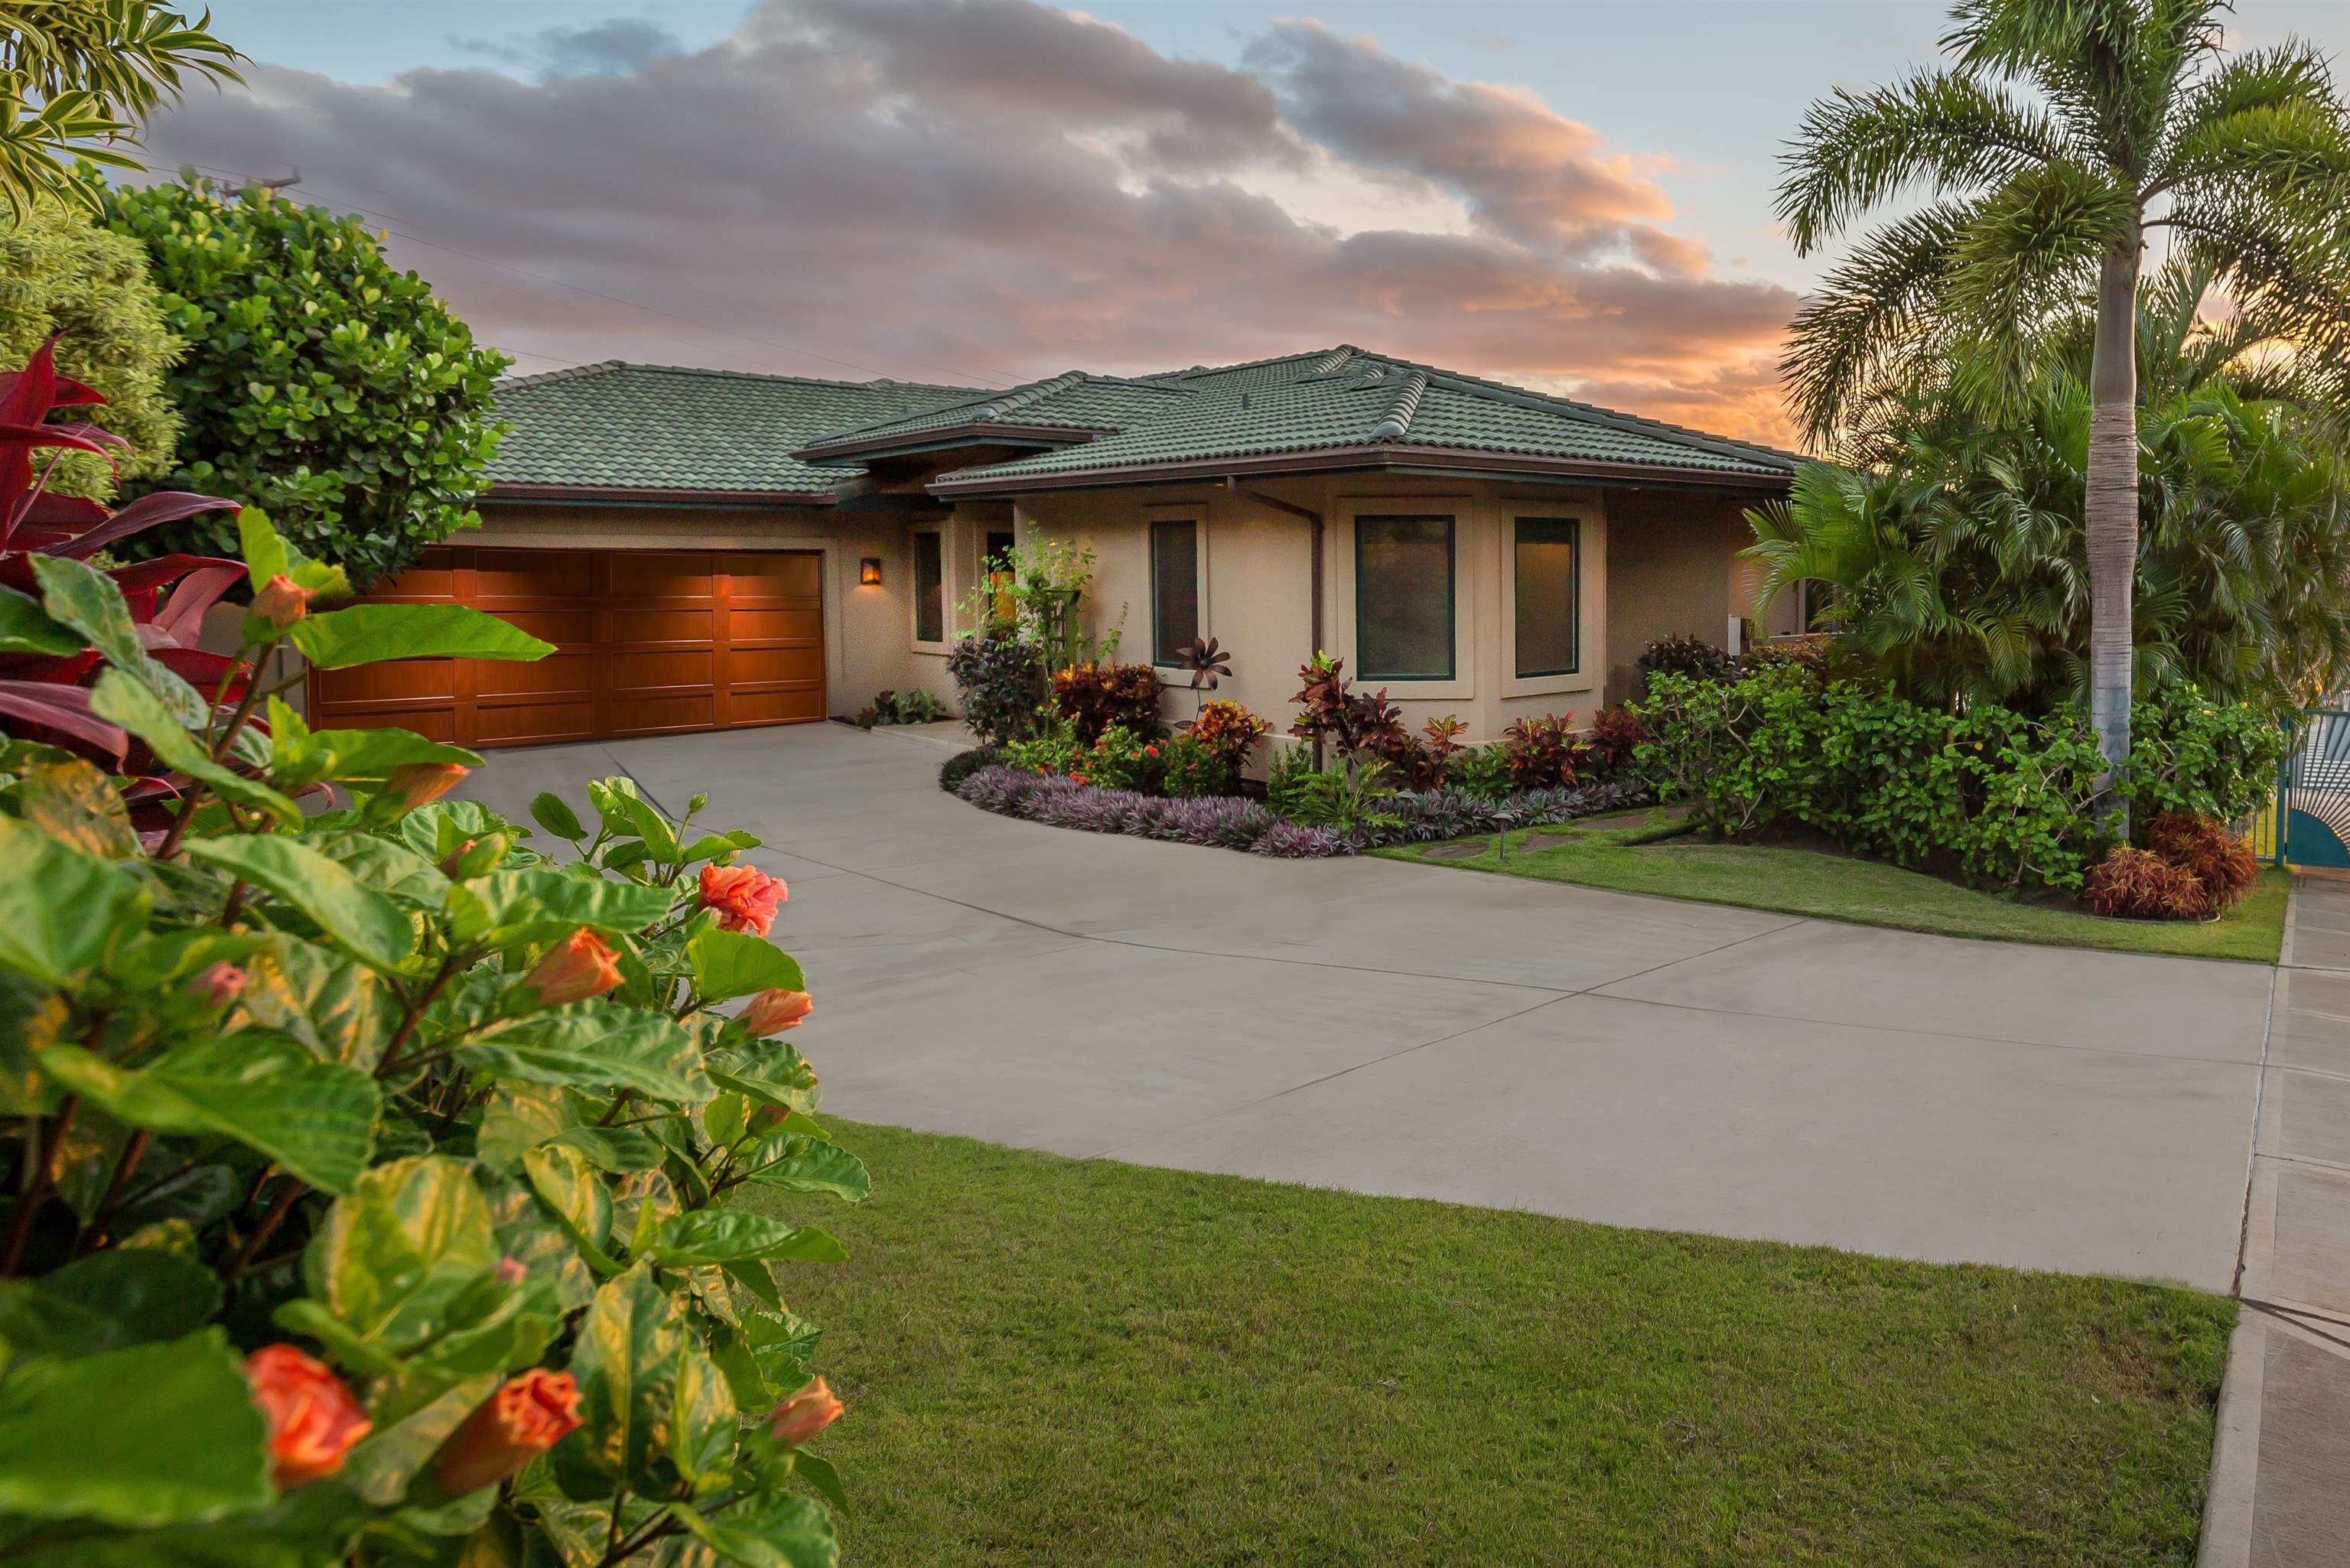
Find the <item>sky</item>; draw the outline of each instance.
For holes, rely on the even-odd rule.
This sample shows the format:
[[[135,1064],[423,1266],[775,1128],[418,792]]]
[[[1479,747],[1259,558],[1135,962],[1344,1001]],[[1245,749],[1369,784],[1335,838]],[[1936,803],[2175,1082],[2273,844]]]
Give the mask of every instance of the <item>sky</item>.
[[[422,274],[523,375],[608,358],[822,377],[1003,386],[1075,368],[1129,375],[1304,350],[1345,342],[1731,434],[1790,440],[1773,366],[1786,321],[1835,251],[1798,257],[1771,216],[1780,150],[1814,98],[1890,81],[1933,59],[1943,8],[1899,0],[1504,0],[1268,5],[1236,0],[1114,0],[1072,8],[1007,0],[213,0],[214,32],[253,58],[245,87],[198,88],[149,127],[150,161],[233,180],[299,176],[298,192],[379,223],[395,263]],[[2248,0],[2229,41],[2250,47],[2297,34],[2335,55],[2350,47],[2350,5]]]

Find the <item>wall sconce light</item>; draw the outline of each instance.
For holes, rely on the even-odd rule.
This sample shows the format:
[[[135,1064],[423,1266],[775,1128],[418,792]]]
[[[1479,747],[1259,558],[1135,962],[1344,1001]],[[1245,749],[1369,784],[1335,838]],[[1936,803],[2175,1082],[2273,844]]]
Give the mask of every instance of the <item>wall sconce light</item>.
[[[864,586],[879,586],[882,582],[882,563],[879,557],[865,557],[860,559],[859,583]]]

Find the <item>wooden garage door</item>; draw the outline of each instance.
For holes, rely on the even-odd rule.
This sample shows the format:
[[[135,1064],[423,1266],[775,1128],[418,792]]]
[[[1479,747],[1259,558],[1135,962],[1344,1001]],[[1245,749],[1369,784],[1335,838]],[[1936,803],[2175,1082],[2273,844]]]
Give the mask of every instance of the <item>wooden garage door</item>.
[[[536,663],[420,659],[317,673],[310,696],[311,722],[319,727],[401,726],[452,744],[497,746],[787,723],[822,719],[826,709],[819,554],[809,552],[571,551],[442,546],[427,551],[417,566],[369,597],[375,602],[464,604],[492,613],[555,645],[557,650]]]

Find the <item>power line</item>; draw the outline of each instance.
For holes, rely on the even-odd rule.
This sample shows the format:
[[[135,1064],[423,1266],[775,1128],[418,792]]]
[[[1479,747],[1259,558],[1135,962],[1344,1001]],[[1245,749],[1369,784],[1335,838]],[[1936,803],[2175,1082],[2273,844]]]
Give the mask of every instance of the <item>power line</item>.
[[[597,290],[512,264],[482,255],[390,225],[408,222],[397,215],[347,202],[338,203],[386,223],[386,232],[404,240],[548,285],[655,316],[715,330],[733,330],[743,339],[823,363],[888,379],[889,373],[871,366],[838,358],[756,335],[718,327],[681,314]],[[1007,387],[1017,383],[968,370],[956,370],[927,361],[911,362],[946,375],[974,379],[990,386]],[[185,166],[228,178],[281,188],[291,182],[253,182],[243,172],[187,160]],[[751,365],[757,362],[724,348],[671,333],[656,334]]]

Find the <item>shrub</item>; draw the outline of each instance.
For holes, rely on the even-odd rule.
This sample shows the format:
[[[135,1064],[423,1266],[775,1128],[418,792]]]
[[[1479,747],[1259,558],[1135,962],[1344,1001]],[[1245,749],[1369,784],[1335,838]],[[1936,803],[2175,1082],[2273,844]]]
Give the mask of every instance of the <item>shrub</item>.
[[[110,189],[106,199],[109,225],[142,244],[171,327],[191,345],[165,383],[182,420],[177,470],[156,480],[153,489],[224,489],[267,510],[286,539],[310,556],[344,566],[362,588],[412,564],[422,548],[480,523],[475,507],[502,434],[492,395],[508,358],[482,346],[416,273],[395,270],[382,254],[379,235],[361,219],[254,192],[229,198],[203,182]],[[233,549],[236,535],[226,522],[203,516],[140,542],[140,553]]]
[[[2250,891],[2259,876],[2259,862],[2250,845],[2217,820],[2175,810],[2157,815],[2147,826],[2148,847],[2163,860],[2195,876],[2202,892],[2202,914],[2218,914],[2235,905]]]
[[[1266,804],[1276,815],[1286,819],[1294,817],[1298,808],[1305,780],[1316,773],[1311,754],[1303,745],[1280,749],[1268,773],[1266,783]]]
[[[1237,702],[1221,700],[1205,702],[1195,718],[1178,727],[1183,734],[1222,761],[1235,779],[1244,771],[1250,753],[1260,739],[1270,732],[1271,723]]]
[[[879,725],[909,725],[931,722],[949,715],[945,705],[929,691],[918,688],[903,693],[885,689],[878,693],[872,702],[856,716],[860,728],[870,729]]]
[[[2146,818],[2175,811],[2232,823],[2257,809],[2270,798],[2288,739],[2269,711],[2252,703],[2211,703],[2190,688],[2173,684],[2133,704],[2130,751],[2122,785],[2136,815]]]
[[[89,415],[91,421],[130,443],[108,455],[67,450],[46,485],[51,493],[106,500],[120,483],[169,472],[175,463],[180,416],[163,384],[169,367],[187,348],[164,323],[158,292],[149,276],[145,251],[138,243],[104,228],[80,206],[42,202],[12,229],[0,224],[0,366],[22,365],[53,336],[57,371],[93,389],[107,400]]]
[[[1077,741],[1073,726],[1067,721],[1053,715],[1041,716],[1035,730],[1027,738],[1012,742],[1001,748],[1003,763],[1010,767],[1040,774],[1074,776],[1083,772],[1087,749]]]
[[[1352,847],[1344,836],[1329,828],[1290,822],[1274,822],[1253,844],[1251,853],[1279,858],[1325,858],[1353,853]]]
[[[941,789],[953,794],[966,778],[981,768],[999,765],[1001,759],[995,748],[985,743],[955,752],[941,766],[938,779]]]
[[[1161,746],[1163,788],[1168,796],[1185,799],[1232,794],[1237,782],[1232,763],[1188,732],[1178,734]]]
[[[1038,649],[1010,628],[995,628],[963,639],[951,649],[946,662],[965,722],[983,742],[1000,746],[1024,738],[1033,728],[1048,688],[1044,659]]]
[[[2104,848],[2091,807],[2101,763],[2085,731],[2074,723],[2044,723],[1986,704],[1960,718],[1907,702],[1887,688],[1822,681],[1800,666],[1772,663],[1730,684],[1659,675],[1639,710],[1654,739],[1638,751],[1665,797],[1690,800],[1702,827],[1726,836],[1801,826],[1826,835],[1848,848],[1907,866],[1950,870],[1991,885],[2078,888],[2083,869]]]
[[[1122,665],[1087,662],[1070,666],[1054,672],[1051,682],[1051,702],[1055,711],[1073,724],[1078,740],[1089,745],[1111,726],[1118,726],[1143,739],[1156,739],[1167,732],[1159,712],[1161,686],[1156,670],[1148,665]]]
[[[163,825],[142,836],[116,778],[62,747],[16,738],[0,752],[0,991],[11,1120],[0,1293],[11,1433],[48,1448],[40,1488],[10,1488],[0,1518],[11,1558],[61,1563],[453,1561],[486,1549],[511,1561],[597,1561],[609,1542],[751,1563],[832,1563],[833,1470],[803,1447],[841,1407],[808,1366],[817,1331],[782,1307],[789,1262],[838,1258],[832,1238],[728,1204],[743,1184],[857,1199],[867,1170],[815,1120],[816,1075],[783,1033],[810,1009],[799,966],[765,938],[785,888],[741,859],[759,840],[671,819],[623,776],[588,784],[593,827],[552,793],[531,805],[538,828],[570,846],[560,868],[523,844],[532,830],[447,793],[480,758],[400,730],[313,731],[250,672],[288,641],[323,667],[361,663],[368,647],[429,645],[453,657],[533,659],[551,648],[456,605],[310,609],[340,578],[245,512],[244,571],[258,592],[232,680],[198,690],[144,648],[118,580],[62,555],[31,560],[11,637],[87,646],[101,663],[88,711],[137,741],[172,790]]]
[[[1638,748],[1648,736],[1638,711],[1628,704],[1619,704],[1596,714],[1583,743],[1583,764],[1586,769],[1611,777],[1624,774],[1635,765]]]
[[[1637,661],[1636,670],[1644,681],[1656,675],[1676,675],[1701,680],[1726,681],[1736,678],[1738,661],[1731,653],[1696,636],[1683,634],[1659,639],[1648,644]]]
[[[2196,875],[2147,850],[2118,844],[2085,874],[2083,898],[2092,909],[2103,916],[2147,919],[2178,919],[2199,918],[2208,912],[2208,897]]]
[[[1354,691],[1343,672],[1343,660],[1319,652],[1300,670],[1301,689],[1291,700],[1299,709],[1289,733],[1306,741],[1322,740],[1333,744],[1342,758],[1361,755],[1383,756],[1406,737],[1399,710],[1388,701],[1384,689],[1374,694]]]
[[[1162,793],[1164,779],[1160,743],[1132,732],[1121,724],[1113,724],[1103,730],[1092,744],[1077,758],[1071,776],[1106,790],[1128,790],[1153,794]]]
[[[1326,827],[1343,835],[1399,826],[1400,820],[1386,809],[1386,804],[1397,792],[1392,783],[1393,770],[1386,763],[1374,759],[1350,765],[1336,763],[1318,772],[1308,767],[1284,782],[1284,804],[1274,807],[1287,819],[1305,826]]]
[[[1826,680],[1801,665],[1779,660],[1728,684],[1659,674],[1638,710],[1652,736],[1637,753],[1666,797],[1691,801],[1700,825],[1719,835],[1744,835],[1797,826],[1825,834],[1848,848],[1902,865],[1954,871],[1977,883],[2079,889],[2085,868],[2107,848],[2094,806],[2102,762],[2084,726],[2069,709],[2038,721],[1987,702],[1957,715],[1908,702],[1888,687]],[[2116,785],[2126,794],[2169,803],[2201,802],[2206,815],[2240,815],[2262,796],[2283,740],[2256,710],[2216,709],[2183,694],[2141,706],[2135,747]]]
[[[1575,782],[1579,769],[1579,743],[1566,715],[1548,714],[1522,716],[1503,730],[1503,757],[1516,787],[1527,789],[1565,787]]]
[[[1505,746],[1498,743],[1490,746],[1464,749],[1451,758],[1445,768],[1444,786],[1447,790],[1487,801],[1499,801],[1515,788]]]
[[[1367,753],[1390,765],[1403,788],[1432,788],[1441,784],[1451,760],[1465,751],[1458,737],[1468,730],[1466,722],[1452,715],[1429,719],[1416,736],[1399,722],[1383,730],[1371,742]]]

